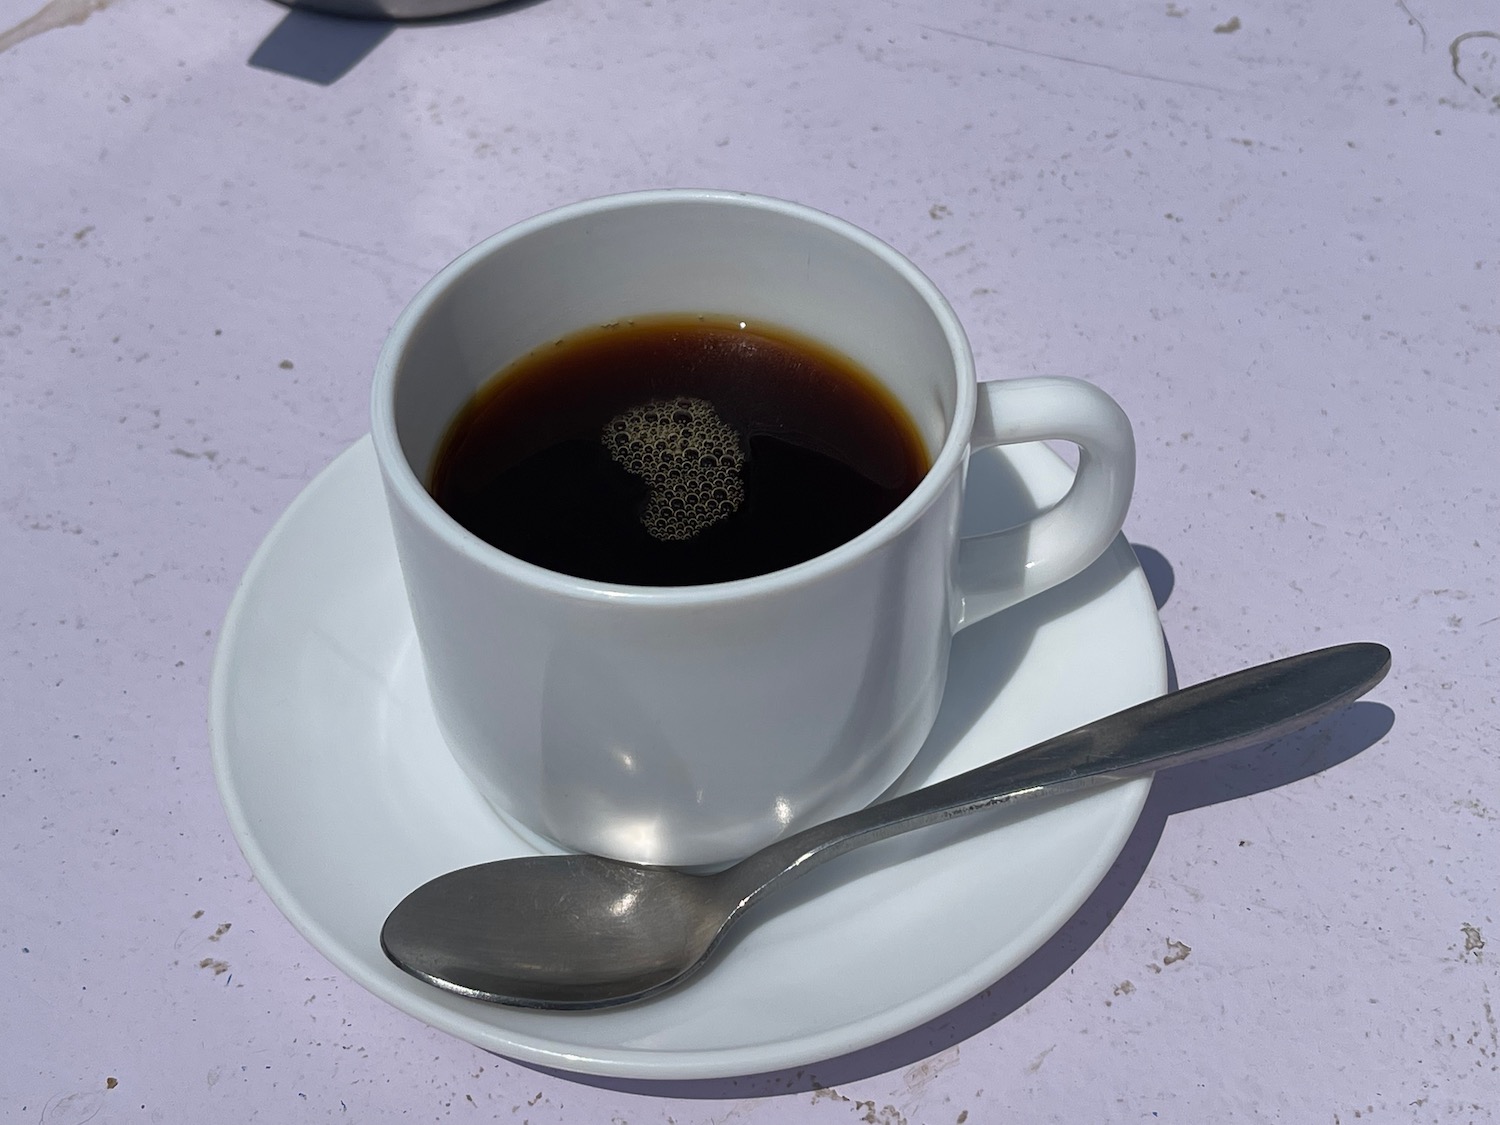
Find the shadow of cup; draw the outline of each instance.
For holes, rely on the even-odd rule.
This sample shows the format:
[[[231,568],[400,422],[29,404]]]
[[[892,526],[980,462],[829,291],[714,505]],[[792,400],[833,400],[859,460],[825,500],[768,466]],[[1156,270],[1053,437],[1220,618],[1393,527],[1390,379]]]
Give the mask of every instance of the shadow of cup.
[[[401,24],[451,23],[482,19],[529,7],[544,0],[379,0],[278,0],[290,11],[256,48],[247,61],[251,67],[326,86],[344,77]]]

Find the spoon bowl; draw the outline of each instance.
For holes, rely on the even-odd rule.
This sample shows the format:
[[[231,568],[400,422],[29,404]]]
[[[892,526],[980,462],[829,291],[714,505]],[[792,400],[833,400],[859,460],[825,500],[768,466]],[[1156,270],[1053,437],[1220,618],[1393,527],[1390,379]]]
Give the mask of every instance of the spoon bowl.
[[[381,933],[382,948],[395,964],[436,987],[479,1000],[530,1008],[597,1009],[645,999],[687,979],[709,959],[727,931],[772,889],[853,848],[981,809],[1074,791],[1237,750],[1286,735],[1357,699],[1382,679],[1391,665],[1388,648],[1362,642],[1319,650],[1252,667],[1142,703],[966,773],[799,832],[711,875],[582,855],[541,856],[484,863],[441,875],[413,891],[391,912]]]
[[[392,913],[381,934],[385,953],[410,973],[438,987],[478,999],[529,1007],[600,1007],[639,999],[665,988],[707,957],[726,928],[725,880],[664,867],[646,866],[586,855],[532,857],[482,864],[451,872],[418,888]],[[522,920],[550,917],[556,925],[528,925]],[[567,958],[559,957],[560,941],[567,946]]]

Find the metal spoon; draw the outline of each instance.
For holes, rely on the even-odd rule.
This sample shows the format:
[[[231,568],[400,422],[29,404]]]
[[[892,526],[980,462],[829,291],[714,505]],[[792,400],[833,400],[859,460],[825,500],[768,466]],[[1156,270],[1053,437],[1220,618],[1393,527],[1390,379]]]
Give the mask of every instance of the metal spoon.
[[[818,865],[857,847],[980,809],[1067,792],[1221,754],[1284,735],[1350,703],[1379,682],[1390,668],[1389,649],[1363,642],[1330,648],[1256,666],[1154,699],[958,776],[794,834],[717,873],[705,875],[581,855],[531,857],[486,863],[442,875],[412,892],[392,912],[381,931],[382,948],[400,968],[440,988],[472,998],[529,1008],[588,1009],[634,1002],[679,983],[704,964],[730,927],[769,892]]]

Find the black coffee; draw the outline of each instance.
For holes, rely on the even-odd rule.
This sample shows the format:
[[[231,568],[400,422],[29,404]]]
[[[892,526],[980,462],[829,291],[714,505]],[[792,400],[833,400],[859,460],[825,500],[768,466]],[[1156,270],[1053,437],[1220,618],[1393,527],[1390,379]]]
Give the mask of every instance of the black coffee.
[[[499,374],[458,414],[439,447],[431,476],[431,492],[440,505],[467,529],[509,554],[557,572],[604,582],[655,586],[717,583],[766,573],[813,558],[859,535],[890,512],[911,492],[930,466],[921,439],[905,411],[872,376],[819,344],[787,332],[716,317],[686,314],[637,319],[581,332],[531,353]]]

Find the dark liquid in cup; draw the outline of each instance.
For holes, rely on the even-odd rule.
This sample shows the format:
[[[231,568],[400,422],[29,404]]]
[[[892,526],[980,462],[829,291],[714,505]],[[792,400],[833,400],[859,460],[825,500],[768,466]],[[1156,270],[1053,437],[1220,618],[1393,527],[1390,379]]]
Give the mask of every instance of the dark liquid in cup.
[[[577,333],[525,356],[492,380],[461,410],[438,448],[429,486],[437,502],[465,528],[505,552],[555,572],[611,583],[671,587],[716,583],[767,573],[811,559],[857,536],[888,514],[907,497],[930,467],[924,445],[906,411],[871,374],[813,341],[778,329],[687,313],[627,321]]]

